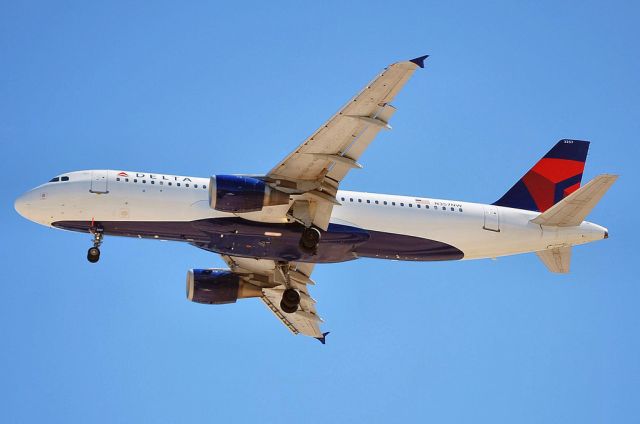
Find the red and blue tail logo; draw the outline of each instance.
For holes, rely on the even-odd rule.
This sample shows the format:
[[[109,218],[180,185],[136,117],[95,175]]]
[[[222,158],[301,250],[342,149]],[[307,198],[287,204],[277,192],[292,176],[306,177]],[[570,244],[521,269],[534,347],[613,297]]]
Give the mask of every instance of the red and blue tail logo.
[[[581,181],[589,146],[589,141],[564,139],[560,141],[504,195],[493,205],[543,212],[579,188]]]

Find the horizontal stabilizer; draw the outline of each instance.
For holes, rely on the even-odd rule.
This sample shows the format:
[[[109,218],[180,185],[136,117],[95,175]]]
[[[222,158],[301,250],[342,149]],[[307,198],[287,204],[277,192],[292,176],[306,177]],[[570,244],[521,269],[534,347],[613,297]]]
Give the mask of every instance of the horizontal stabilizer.
[[[618,175],[604,174],[596,177],[587,184],[574,192],[535,218],[530,221],[533,223],[546,226],[555,226],[562,227],[579,226],[607,191],[617,179]]]
[[[557,247],[554,248],[536,252],[537,255],[549,270],[554,273],[568,273],[570,268],[571,254],[571,247]]]

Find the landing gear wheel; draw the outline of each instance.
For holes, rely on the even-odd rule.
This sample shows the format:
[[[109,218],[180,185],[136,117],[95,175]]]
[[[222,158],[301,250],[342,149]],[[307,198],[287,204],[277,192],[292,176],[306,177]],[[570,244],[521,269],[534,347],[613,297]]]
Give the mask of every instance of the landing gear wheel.
[[[309,254],[315,254],[318,244],[320,240],[321,234],[319,230],[313,227],[309,227],[304,229],[299,243],[299,246],[302,251]]]
[[[284,290],[282,298],[280,305],[281,309],[286,313],[292,313],[297,312],[300,301],[300,296],[298,292],[294,289],[289,288]]]
[[[87,254],[87,258],[89,262],[94,263],[98,262],[98,261],[100,257],[100,251],[98,247],[91,247],[90,249],[89,247]]]

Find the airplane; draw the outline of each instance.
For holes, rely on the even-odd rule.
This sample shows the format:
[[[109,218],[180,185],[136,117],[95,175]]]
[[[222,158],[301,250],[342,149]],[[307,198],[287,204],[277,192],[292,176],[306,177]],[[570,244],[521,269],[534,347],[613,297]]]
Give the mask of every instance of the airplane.
[[[15,202],[15,210],[26,219],[49,227],[92,234],[92,244],[87,253],[88,262],[97,263],[105,235],[180,241],[220,255],[229,268],[192,269],[187,272],[186,291],[188,300],[204,304],[234,303],[239,299],[258,297],[292,333],[314,337],[324,344],[327,333],[320,330],[321,320],[309,291],[312,270],[317,263],[333,263],[365,258],[413,261],[469,260],[535,252],[551,273],[569,273],[572,246],[608,238],[608,229],[584,220],[619,176],[605,173],[580,187],[590,142],[563,138],[498,200],[490,204],[341,190],[340,184],[350,170],[363,168],[358,159],[380,131],[390,129],[389,121],[396,109],[390,103],[428,56],[390,64],[341,109],[293,151],[264,175],[215,175],[205,178],[123,170],[89,170],[64,173],[22,195]]]

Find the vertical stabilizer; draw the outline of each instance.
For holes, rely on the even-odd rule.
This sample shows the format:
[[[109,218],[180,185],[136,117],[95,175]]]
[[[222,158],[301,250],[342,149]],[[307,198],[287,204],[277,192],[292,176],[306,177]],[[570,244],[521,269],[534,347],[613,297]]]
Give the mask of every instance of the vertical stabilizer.
[[[589,146],[589,141],[562,139],[539,161],[506,193],[493,205],[543,212],[550,208],[580,187],[583,172]]]

